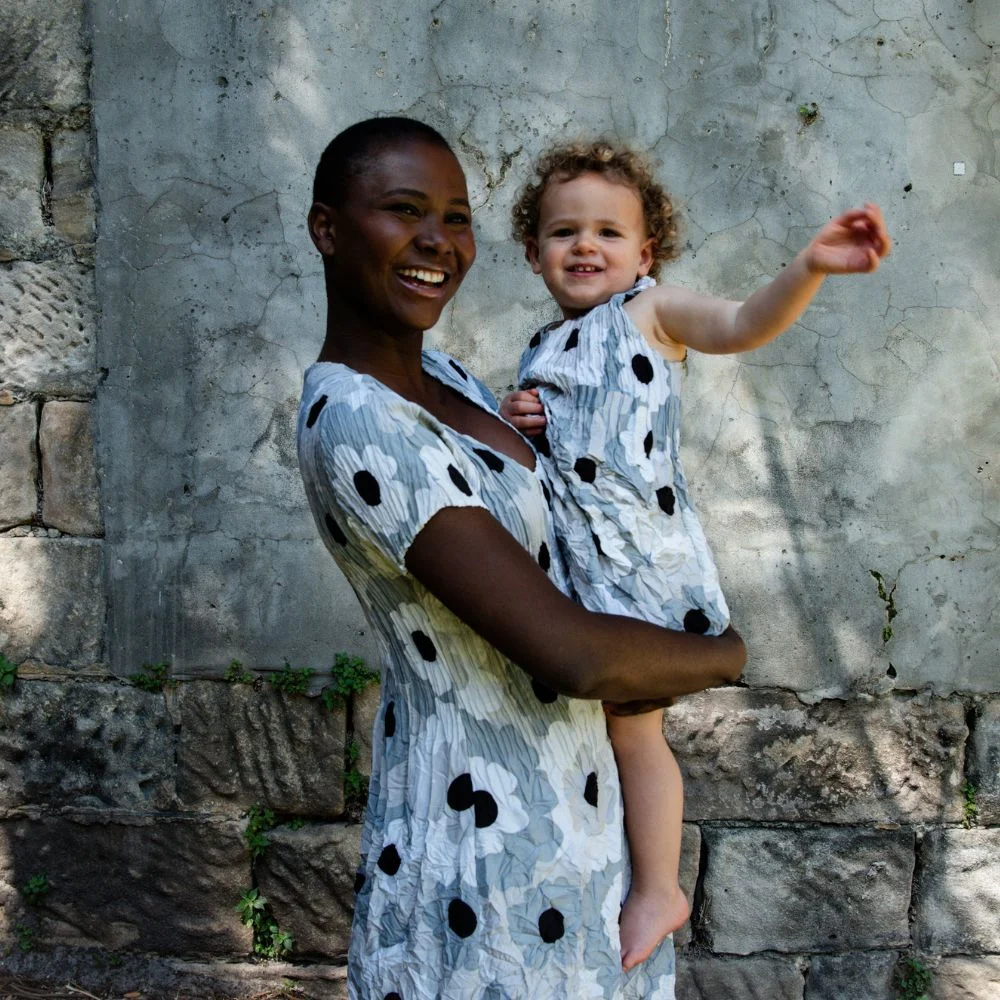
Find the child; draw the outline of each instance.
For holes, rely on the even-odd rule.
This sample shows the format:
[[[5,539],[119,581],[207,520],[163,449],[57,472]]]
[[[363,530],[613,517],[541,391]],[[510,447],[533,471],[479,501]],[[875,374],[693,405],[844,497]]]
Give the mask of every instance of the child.
[[[673,205],[644,160],[632,151],[600,141],[552,148],[536,164],[537,181],[526,186],[513,210],[514,231],[535,274],[540,274],[565,318],[536,332],[521,358],[518,390],[504,398],[500,413],[532,440],[554,483],[552,503],[557,532],[578,598],[589,609],[632,616],[689,632],[720,634],[728,624],[728,612],[712,557],[692,505],[679,459],[679,387],[687,348],[713,354],[751,350],[775,338],[798,319],[828,273],[872,273],[892,246],[879,209],[870,204],[829,221],[776,279],[739,303],[653,282],[661,263],[675,255]],[[662,736],[662,710],[624,718],[609,705],[608,730],[619,767],[633,869],[633,884],[620,916],[622,964],[626,970],[646,959],[658,943],[687,920],[690,907],[677,883],[683,808],[680,771]]]

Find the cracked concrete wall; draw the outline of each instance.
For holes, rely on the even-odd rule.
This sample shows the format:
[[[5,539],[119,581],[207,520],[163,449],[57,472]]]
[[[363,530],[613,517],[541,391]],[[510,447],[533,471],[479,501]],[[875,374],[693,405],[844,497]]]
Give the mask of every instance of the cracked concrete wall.
[[[291,431],[301,372],[317,352],[322,332],[322,271],[303,227],[312,166],[328,138],[366,114],[397,112],[428,120],[452,140],[469,173],[480,259],[431,340],[462,357],[499,392],[508,387],[524,337],[552,313],[540,280],[532,280],[508,234],[508,208],[534,154],[553,137],[607,131],[651,151],[683,209],[687,252],[664,279],[735,298],[775,273],[835,211],[866,198],[882,204],[897,242],[893,256],[874,278],[830,279],[797,329],[757,353],[729,358],[692,358],[685,407],[685,458],[739,623],[753,651],[747,679],[817,697],[933,686],[941,693],[999,689],[995,586],[997,491],[990,422],[996,417],[997,354],[989,317],[1000,299],[996,269],[1000,208],[995,141],[999,14],[983,2],[937,8],[911,0],[812,4],[495,3],[169,5],[152,15],[144,2],[120,0],[93,6],[101,223],[98,269],[102,314],[100,420],[110,611],[108,657],[122,673],[144,660],[172,659],[179,673],[217,672],[234,654],[255,665],[327,662],[333,648],[369,649],[354,601],[315,537],[299,486]],[[882,642],[886,611],[871,570],[895,587],[893,637]],[[814,101],[819,115],[808,124],[797,109]]]

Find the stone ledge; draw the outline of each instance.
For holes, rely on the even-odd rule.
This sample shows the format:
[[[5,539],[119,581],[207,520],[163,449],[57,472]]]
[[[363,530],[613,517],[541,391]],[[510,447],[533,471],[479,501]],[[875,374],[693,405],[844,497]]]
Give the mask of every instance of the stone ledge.
[[[921,873],[916,891],[915,938],[918,947],[930,954],[1000,952],[1000,829],[936,830],[926,834],[920,847]]]
[[[872,950],[909,946],[910,935],[907,917],[915,858],[913,834],[902,831],[885,832],[850,828],[734,828],[702,827],[702,842],[707,855],[702,925],[714,952],[744,955],[762,951],[823,953],[845,950]]]
[[[677,962],[677,1000],[803,1000],[804,978],[795,961],[761,957],[734,959],[680,955]]]
[[[822,702],[809,707],[790,694],[730,688],[683,698],[666,712],[665,731],[684,774],[686,819],[695,820],[821,821],[846,824],[872,822],[960,822],[963,751],[967,733],[963,704],[946,700],[896,697]]]

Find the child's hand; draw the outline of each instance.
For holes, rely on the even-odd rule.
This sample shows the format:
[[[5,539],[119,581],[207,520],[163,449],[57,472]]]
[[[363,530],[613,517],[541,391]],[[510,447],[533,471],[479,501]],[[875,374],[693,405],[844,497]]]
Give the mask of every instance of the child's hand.
[[[544,430],[546,422],[542,405],[539,400],[537,389],[515,391],[508,394],[501,402],[499,410],[501,416],[527,437],[536,436]]]
[[[828,274],[871,273],[877,269],[881,260],[890,252],[892,241],[887,232],[881,210],[874,204],[866,203],[863,208],[847,211],[824,226],[804,251],[806,265],[813,273]]]

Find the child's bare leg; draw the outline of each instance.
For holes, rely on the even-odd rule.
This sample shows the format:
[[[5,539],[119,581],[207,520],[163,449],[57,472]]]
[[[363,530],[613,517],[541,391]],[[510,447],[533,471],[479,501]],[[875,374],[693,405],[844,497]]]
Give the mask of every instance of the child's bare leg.
[[[646,959],[665,936],[683,925],[690,913],[689,903],[680,888],[678,880],[683,811],[683,793],[681,775],[675,759],[662,734],[662,710],[638,716],[622,717],[608,714],[608,730],[618,765],[623,795],[626,827],[632,863],[632,885],[621,914],[620,925],[622,963],[626,971]]]

